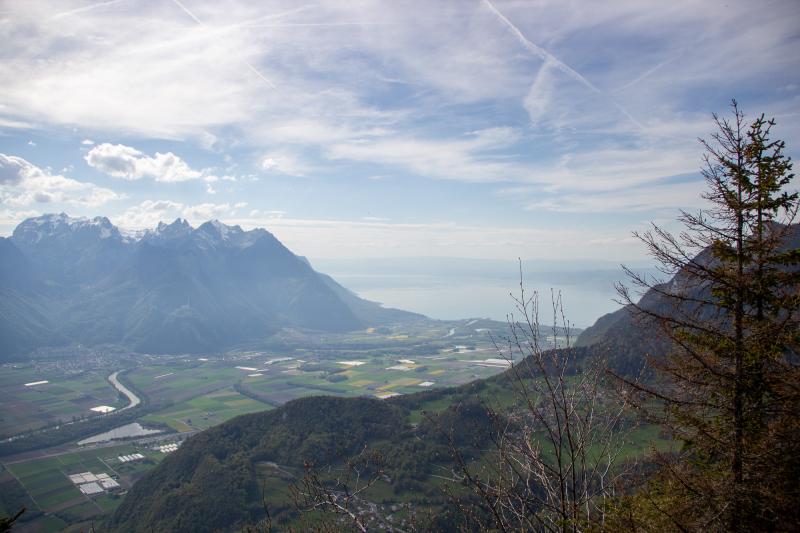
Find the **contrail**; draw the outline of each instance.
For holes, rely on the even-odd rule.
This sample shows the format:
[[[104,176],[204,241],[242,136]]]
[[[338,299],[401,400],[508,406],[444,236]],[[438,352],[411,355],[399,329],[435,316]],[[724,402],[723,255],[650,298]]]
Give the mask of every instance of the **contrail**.
[[[180,2],[180,0],[173,0],[173,2],[189,16],[198,24],[202,26],[205,26],[193,13]]]
[[[544,61],[552,64],[575,80],[597,93],[603,92],[579,73],[558,59],[549,52],[527,39],[517,27],[507,18],[488,0],[483,0],[483,2],[511,31],[520,43],[527,49],[539,57]]]
[[[613,90],[612,92],[615,93],[622,91],[640,82],[645,79],[664,66],[674,61],[679,58],[683,54],[679,54],[671,58],[663,61],[657,64],[646,71],[633,80]]]
[[[580,83],[595,93],[610,99],[611,103],[627,118],[639,128],[644,129],[644,126],[640,123],[626,110],[597,87],[581,74],[551,54],[551,53],[527,39],[521,31],[492,4],[490,0],[482,0],[485,6],[491,10],[509,29],[521,44],[528,50],[550,65],[555,67],[566,74],[574,80]]]
[[[314,4],[309,4],[301,6],[282,12],[263,16],[255,19],[250,23],[256,23],[269,20],[286,17],[286,16],[302,12],[307,10],[314,6]],[[242,26],[247,26],[250,24],[242,24]]]
[[[108,1],[102,2],[85,6],[78,8],[65,12],[59,13],[49,18],[50,21],[92,10],[96,8],[112,5],[118,3],[123,0],[110,0]]]
[[[273,89],[277,89],[277,87],[257,69],[251,64],[249,62],[245,62],[248,68],[256,75],[260,78],[266,83]]]
[[[370,22],[332,22],[328,23],[322,22],[317,23],[283,23],[261,24],[250,24],[244,25],[244,27],[251,28],[285,27],[324,27],[347,26],[390,26],[394,24],[390,23]]]
[[[272,82],[265,76],[254,66],[246,60],[244,62],[249,69],[268,85],[271,89],[278,89],[273,82]],[[202,27],[207,27],[195,14],[182,4],[180,0],[173,0],[174,3],[198,24]]]

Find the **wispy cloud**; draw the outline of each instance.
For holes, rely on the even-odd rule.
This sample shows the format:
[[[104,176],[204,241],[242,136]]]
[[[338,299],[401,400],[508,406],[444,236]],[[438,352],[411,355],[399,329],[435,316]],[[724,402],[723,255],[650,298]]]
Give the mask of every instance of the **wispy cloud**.
[[[277,88],[274,83],[270,80],[259,70],[248,61],[244,61],[244,63],[251,72],[252,72],[263,81],[272,89],[276,89]],[[179,0],[172,0],[176,5],[199,25],[205,28],[205,24],[190,10]]]
[[[225,222],[239,224],[245,228],[264,227],[273,233],[292,250],[302,255],[314,258],[331,257],[400,257],[405,256],[499,258],[513,260],[526,253],[539,259],[557,259],[619,257],[632,258],[642,256],[635,242],[620,239],[612,243],[601,240],[606,236],[601,229],[551,228],[540,228],[463,224],[450,222],[408,223],[379,220],[316,219],[293,218],[285,216],[273,217],[260,213],[256,216],[230,217]]]
[[[508,128],[497,128],[469,133],[458,139],[413,138],[398,136],[390,136],[365,142],[357,142],[338,143],[329,147],[326,153],[330,159],[342,159],[395,166],[409,170],[419,176],[442,179],[477,182],[517,181],[524,178],[525,170],[521,165],[510,163],[506,157],[500,152],[516,143],[519,139],[517,132]]]
[[[545,63],[545,67],[553,67],[563,72],[569,77],[588,88],[593,92],[603,96],[607,96],[602,90],[597,87],[584,76],[546,50],[527,39],[519,29],[488,0],[483,0],[483,3],[506,25],[521,44],[528,50],[542,59]],[[614,106],[634,124],[638,127],[642,128],[641,124],[622,106],[617,102],[609,99]]]
[[[101,2],[88,5],[78,8],[56,14],[49,18],[50,22],[55,21],[65,17],[82,14],[92,10],[117,4],[124,0],[108,0],[110,1]]]
[[[263,156],[260,163],[261,169],[267,172],[277,172],[288,175],[301,177],[307,175],[315,169],[301,160],[302,159],[295,154],[284,152],[278,153],[270,153]]]
[[[775,0],[768,9],[746,0],[732,0],[724,6],[687,0],[657,3],[611,0],[588,8],[583,0],[459,0],[390,2],[321,0],[300,5],[281,0],[247,1],[175,0],[171,2],[70,2],[9,0],[3,3],[0,60],[0,134],[36,140],[38,152],[46,152],[47,138],[114,139],[138,153],[97,155],[96,168],[114,177],[204,181],[180,205],[196,205],[206,186],[218,193],[219,205],[247,199],[251,211],[295,210],[293,199],[303,187],[322,187],[331,194],[352,196],[367,188],[379,201],[405,181],[448,180],[434,185],[471,204],[462,210],[497,216],[474,198],[515,187],[514,214],[534,224],[534,213],[650,212],[691,202],[690,178],[700,166],[696,137],[708,134],[710,111],[723,111],[730,97],[738,97],[745,109],[779,116],[780,134],[792,147],[800,138],[795,118],[800,100],[800,57],[797,53],[799,5],[795,0]],[[150,179],[119,185],[137,193],[125,205],[149,196]],[[408,203],[404,209],[432,221],[440,212]],[[140,150],[132,146],[158,146],[159,140],[169,140],[171,148]],[[327,213],[337,209],[328,202],[309,211]],[[75,158],[99,147],[86,143]],[[241,178],[234,184],[222,183],[223,175]],[[272,200],[254,205],[267,189]],[[80,161],[51,162],[58,169]],[[268,176],[272,179],[244,180],[245,175]],[[304,180],[286,179],[285,175],[306,176]]]

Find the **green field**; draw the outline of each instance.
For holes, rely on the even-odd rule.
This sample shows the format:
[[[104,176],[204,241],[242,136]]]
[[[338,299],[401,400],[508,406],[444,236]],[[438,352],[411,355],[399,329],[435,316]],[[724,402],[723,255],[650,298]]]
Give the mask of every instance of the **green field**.
[[[176,403],[230,386],[242,377],[242,372],[229,365],[219,362],[204,362],[194,358],[174,361],[168,358],[164,363],[157,362],[135,368],[126,374],[126,378],[135,388],[155,403],[170,402]]]
[[[242,395],[231,388],[225,388],[181,402],[161,411],[145,416],[143,421],[159,422],[164,423],[178,431],[187,431],[191,429],[204,429],[223,422],[238,415],[265,410],[272,407]]]
[[[353,353],[348,356],[325,358],[313,354],[305,355],[296,361],[273,365],[260,376],[243,378],[242,384],[246,390],[251,391],[264,401],[277,405],[298,397],[325,394],[348,396],[366,396],[383,397],[388,394],[409,394],[426,390],[462,384],[473,380],[490,376],[505,368],[501,366],[481,366],[484,360],[496,357],[493,351],[484,347],[457,352],[450,348],[424,355],[398,356],[390,352],[376,355]]]
[[[124,406],[128,402],[105,380],[114,370],[125,370],[121,377],[145,403],[145,413],[138,421],[164,424],[178,432],[206,429],[242,414],[270,409],[293,399],[313,395],[361,396],[382,397],[392,394],[407,394],[461,384],[501,372],[502,366],[480,366],[483,360],[497,357],[486,332],[474,330],[485,325],[474,321],[426,322],[419,325],[364,330],[345,334],[296,337],[288,333],[279,350],[251,350],[201,356],[129,356],[116,367],[106,359],[102,368],[94,368],[91,362],[41,362],[0,367],[0,399],[4,408],[0,416],[0,429],[12,434],[80,416],[96,405]],[[107,472],[128,488],[165,455],[132,443],[85,450],[9,464],[0,474],[0,488],[7,487],[9,496],[0,500],[0,512],[10,513],[20,503],[31,508],[27,521],[43,531],[60,531],[66,527],[86,529],[117,507],[121,499],[113,494],[83,496],[66,476],[81,472]],[[116,457],[137,451],[147,456],[147,460],[122,463]],[[44,386],[24,387],[26,382],[49,380]],[[433,402],[425,408],[433,410],[444,407]],[[364,364],[347,366],[348,360]],[[420,419],[421,411],[411,415]]]
[[[60,422],[72,421],[74,417],[97,415],[89,409],[102,405],[121,407],[127,403],[105,378],[111,373],[104,370],[63,370],[52,364],[40,364],[30,364],[4,365],[0,371],[0,404],[3,408],[0,412],[0,439]],[[25,387],[25,384],[45,380],[50,383]]]
[[[62,531],[66,525],[99,520],[106,514],[114,510],[122,500],[120,493],[131,486],[139,478],[163,459],[164,453],[132,445],[121,445],[97,449],[81,451],[50,457],[3,465],[3,470],[0,474],[0,483],[6,481],[13,482],[15,486],[7,486],[23,490],[32,505],[26,513],[27,517],[38,515],[34,520],[23,520],[24,526],[43,531]],[[121,489],[87,497],[68,479],[69,475],[88,471],[94,473],[107,473],[121,484]],[[141,452],[147,459],[123,464],[118,456]],[[10,513],[11,509],[3,508],[2,512]]]

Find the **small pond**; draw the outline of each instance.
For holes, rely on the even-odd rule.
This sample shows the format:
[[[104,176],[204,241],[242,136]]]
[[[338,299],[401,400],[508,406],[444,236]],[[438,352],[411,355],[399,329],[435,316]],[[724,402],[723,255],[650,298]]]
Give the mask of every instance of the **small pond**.
[[[77,445],[82,445],[91,444],[126,438],[143,436],[160,433],[163,430],[155,429],[148,429],[144,427],[138,422],[134,422],[118,427],[106,432],[78,441]]]

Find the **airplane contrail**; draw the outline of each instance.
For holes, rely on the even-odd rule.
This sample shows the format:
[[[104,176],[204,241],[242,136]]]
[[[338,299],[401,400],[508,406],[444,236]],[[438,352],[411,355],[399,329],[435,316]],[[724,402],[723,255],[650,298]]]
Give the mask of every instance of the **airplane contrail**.
[[[675,56],[666,60],[662,61],[649,69],[643,73],[633,80],[613,90],[612,92],[615,93],[622,91],[635,85],[645,79],[664,66],[678,59],[683,54],[679,54]]]
[[[118,3],[123,0],[108,0],[110,1],[101,2],[85,6],[68,11],[56,14],[49,18],[50,21],[59,19],[76,14],[92,10],[96,8],[112,5]]]
[[[173,0],[173,2],[189,16],[198,24],[202,26],[205,26],[193,13],[180,2],[180,0]]]
[[[289,10],[278,13],[275,13],[256,18],[251,23],[245,24],[241,24],[241,26],[248,26],[251,24],[274,19],[286,17],[286,16],[302,12],[307,10],[314,6],[314,4],[306,4]]]
[[[283,23],[261,24],[250,24],[244,25],[244,27],[251,28],[285,27],[326,27],[349,26],[389,26],[393,25],[392,23],[370,22],[320,22],[316,23]]]
[[[521,31],[504,15],[494,6],[490,0],[482,0],[485,6],[504,23],[521,44],[528,50],[537,56],[545,62],[565,73],[574,80],[580,83],[592,91],[609,99],[614,107],[639,128],[644,129],[644,126],[639,122],[626,110],[622,106],[612,99],[590,81],[578,72],[551,54],[550,52],[527,39]]]
[[[544,61],[549,63],[568,75],[575,80],[597,93],[603,92],[578,72],[558,59],[546,50],[527,39],[517,27],[506,17],[488,0],[482,0],[485,5],[506,25],[521,44],[527,49],[539,57]]]
[[[245,60],[244,62],[249,69],[262,80],[272,89],[277,89],[274,83],[265,76],[254,66],[249,62]],[[190,10],[185,6],[184,6],[180,0],[172,0],[175,4],[189,16],[199,25],[203,27],[207,26]]]

